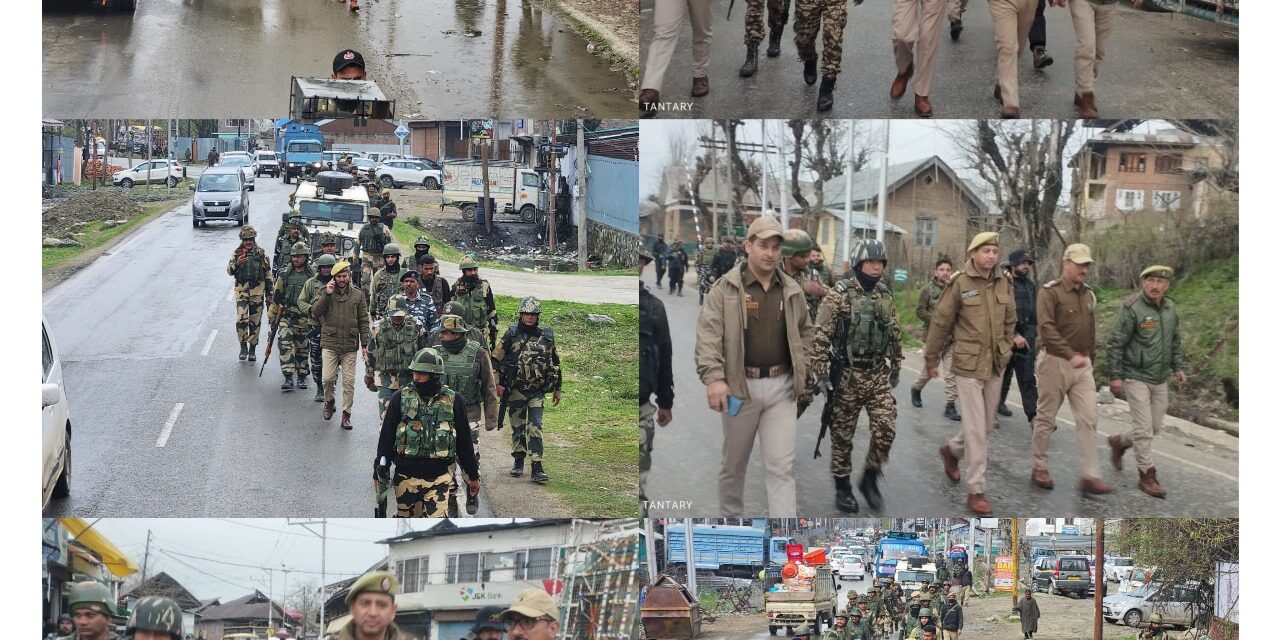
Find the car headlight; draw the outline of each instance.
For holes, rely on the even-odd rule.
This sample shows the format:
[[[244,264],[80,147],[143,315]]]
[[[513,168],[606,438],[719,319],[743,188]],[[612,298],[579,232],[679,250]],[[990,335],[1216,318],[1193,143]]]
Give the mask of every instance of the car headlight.
[[[240,206],[241,202],[241,198],[240,196],[236,196],[232,201],[232,206]]]

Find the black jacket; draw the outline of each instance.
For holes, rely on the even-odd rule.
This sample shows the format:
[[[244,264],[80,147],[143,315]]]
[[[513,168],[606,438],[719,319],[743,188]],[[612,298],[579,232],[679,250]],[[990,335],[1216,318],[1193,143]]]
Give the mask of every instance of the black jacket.
[[[1015,300],[1017,319],[1015,326],[1015,333],[1022,336],[1029,342],[1033,342],[1037,336],[1036,313],[1037,291],[1036,283],[1028,277],[1015,276],[1011,278],[1011,282]]]
[[[672,409],[674,394],[672,366],[672,346],[668,322],[663,302],[651,294],[645,284],[641,281],[639,299],[640,323],[640,393],[639,400],[641,404],[648,403],[652,395],[656,395],[659,409]]]
[[[963,608],[958,604],[951,606],[943,604],[943,612],[940,617],[941,625],[942,629],[948,631],[957,631],[963,629]]]
[[[737,252],[732,249],[727,249],[721,248],[716,253],[712,263],[712,273],[715,278],[719,279],[726,273],[732,270],[737,261]]]
[[[677,247],[668,255],[668,270],[674,273],[682,274],[687,270],[688,264],[688,256],[682,247]]]

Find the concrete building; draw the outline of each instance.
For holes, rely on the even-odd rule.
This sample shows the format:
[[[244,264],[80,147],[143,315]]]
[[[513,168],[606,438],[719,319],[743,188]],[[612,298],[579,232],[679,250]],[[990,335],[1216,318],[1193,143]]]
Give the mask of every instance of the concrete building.
[[[1135,214],[1164,214],[1185,211],[1198,217],[1207,213],[1216,190],[1207,178],[1210,172],[1220,169],[1223,164],[1221,145],[1213,138],[1174,128],[1147,134],[1112,131],[1106,131],[1088,140],[1070,160],[1072,172],[1071,212],[1085,219],[1101,225],[1118,223]]]
[[[84,520],[79,518],[47,518],[42,520],[42,578],[41,593],[43,604],[41,617],[45,632],[54,630],[59,614],[70,613],[67,600],[73,583],[92,581],[104,583],[118,597],[123,579],[138,572],[138,564]],[[115,622],[122,623],[125,618],[119,617]]]

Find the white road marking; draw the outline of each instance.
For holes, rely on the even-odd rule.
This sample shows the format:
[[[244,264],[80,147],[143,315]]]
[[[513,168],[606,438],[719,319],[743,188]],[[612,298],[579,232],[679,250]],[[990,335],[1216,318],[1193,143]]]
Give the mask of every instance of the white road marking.
[[[233,286],[229,291],[226,300],[228,301],[232,301],[234,297],[235,291],[235,289],[234,284]]]
[[[210,334],[202,350],[201,355],[203,356],[207,356],[210,350],[212,345],[215,338],[218,333],[218,329],[213,329]]]
[[[179,415],[184,407],[184,403],[176,403],[169,416],[156,442],[156,448],[164,448]]]

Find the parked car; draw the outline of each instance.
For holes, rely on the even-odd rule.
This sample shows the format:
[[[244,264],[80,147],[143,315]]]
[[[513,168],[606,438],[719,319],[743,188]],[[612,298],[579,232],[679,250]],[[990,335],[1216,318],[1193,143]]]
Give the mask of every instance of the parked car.
[[[338,163],[343,156],[349,155],[354,159],[365,157],[363,153],[349,150],[329,150],[322,153],[322,162],[330,169],[336,169]]]
[[[443,172],[439,169],[433,169],[420,162],[401,159],[395,159],[379,164],[375,169],[375,175],[379,184],[386,188],[398,188],[405,184],[419,184],[429,189],[439,189],[443,181]]]
[[[137,184],[157,183],[162,184],[167,182],[170,187],[175,186],[186,177],[185,168],[175,161],[164,159],[148,161],[140,163],[131,168],[119,171],[112,175],[112,184],[128,189]]]
[[[851,553],[844,557],[843,566],[844,569],[839,576],[840,580],[844,580],[849,578],[864,581],[866,572],[864,562],[862,557],[856,554]]]
[[[1105,559],[1104,564],[1104,576],[1107,581],[1120,582],[1135,565],[1133,558],[1127,557],[1113,556]]]
[[[190,186],[195,192],[192,203],[193,227],[205,226],[208,221],[215,220],[235,221],[237,226],[242,226],[249,221],[249,187],[245,180],[242,168],[233,166],[217,166],[206,169],[201,175],[197,183]]]
[[[1088,594],[1092,589],[1092,572],[1087,557],[1082,555],[1071,555],[1053,558],[1045,556],[1037,558],[1033,570],[1033,579],[1037,590],[1044,590],[1053,595],[1061,595],[1067,593]]]
[[[260,150],[255,153],[253,167],[254,165],[254,177],[265,174],[269,175],[273,178],[278,178],[281,170],[279,160],[274,151],[266,150]]]
[[[58,349],[49,331],[47,323],[42,315],[42,441],[43,446],[42,459],[42,506],[48,504],[50,500],[66,498],[70,492],[71,468],[71,428],[69,404],[66,394]]]
[[[1103,618],[1109,622],[1114,623],[1122,622],[1130,627],[1137,627],[1147,622],[1153,613],[1161,614],[1164,624],[1188,627],[1195,625],[1195,612],[1207,598],[1207,594],[1202,593],[1194,582],[1178,585],[1159,582],[1150,582],[1136,590],[1125,594],[1110,595],[1103,599]]]
[[[255,190],[256,176],[252,158],[246,153],[244,154],[226,155],[222,156],[219,160],[218,166],[225,167],[235,167],[240,169],[248,189],[251,191]]]
[[[352,162],[357,167],[359,172],[370,181],[376,180],[375,171],[378,164],[376,161],[366,158],[353,158]]]

